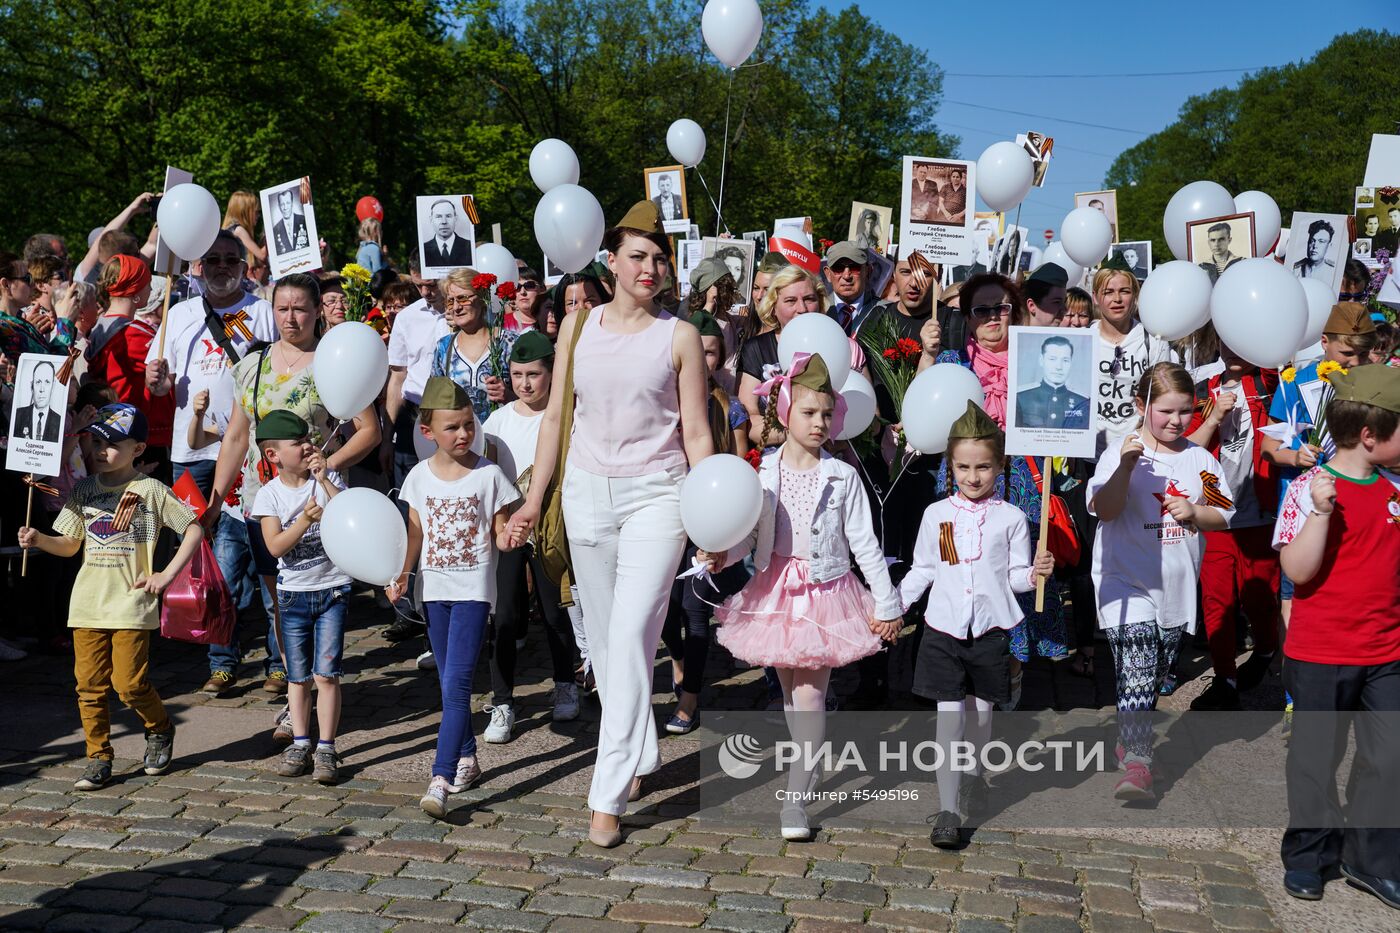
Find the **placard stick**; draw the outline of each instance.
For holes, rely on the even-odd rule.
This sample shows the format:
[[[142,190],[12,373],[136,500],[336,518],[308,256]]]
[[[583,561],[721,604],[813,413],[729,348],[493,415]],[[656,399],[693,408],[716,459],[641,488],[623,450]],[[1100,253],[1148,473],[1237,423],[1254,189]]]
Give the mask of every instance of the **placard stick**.
[[[173,275],[166,273],[166,285],[163,303],[163,310],[158,343],[158,359],[164,359],[164,353],[168,314],[170,306],[171,294],[173,287]]]
[[[34,495],[35,487],[31,484],[28,488],[28,494],[25,519],[25,527],[31,527],[31,522],[32,505]],[[25,548],[23,552],[21,566],[21,577],[27,576],[27,563],[30,548]]]
[[[1048,548],[1048,536],[1050,505],[1049,480],[1053,466],[1051,456],[1046,456],[1043,460],[1043,467],[1041,473],[1041,511],[1037,551],[1037,555]],[[1037,577],[1035,608],[1037,612],[1043,612],[1045,596],[1045,577]]]

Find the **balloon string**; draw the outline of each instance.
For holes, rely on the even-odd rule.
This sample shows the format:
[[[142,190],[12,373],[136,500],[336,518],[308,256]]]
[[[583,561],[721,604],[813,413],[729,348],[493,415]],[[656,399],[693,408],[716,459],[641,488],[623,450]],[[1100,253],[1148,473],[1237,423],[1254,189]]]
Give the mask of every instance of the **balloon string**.
[[[804,614],[798,614],[796,621],[809,623],[830,637],[836,638],[858,647],[863,647],[864,643],[851,638],[815,620]],[[738,615],[759,617],[780,616],[791,617],[784,613],[773,610],[763,610],[755,611],[734,609],[730,611]],[[691,582],[692,592],[700,601],[714,609],[721,609],[722,605],[708,600],[695,589],[696,580],[692,578]],[[886,644],[881,640],[881,650],[885,650]],[[708,573],[704,576],[708,580]]]
[[[335,440],[337,433],[350,419],[340,419],[331,430],[328,434],[325,442],[320,449],[321,454],[325,455],[326,451],[331,444]]]
[[[731,232],[728,227],[727,223],[723,221],[722,214],[697,164],[694,168],[697,176],[701,182],[710,201],[716,212],[719,223],[723,225],[725,232]]]
[[[716,207],[717,214],[716,237],[720,235],[722,220],[720,209],[723,203],[727,163],[727,151],[730,123],[730,117],[732,98],[732,88],[737,69],[730,69],[729,80],[727,85],[725,129],[722,151],[720,189],[718,203]]]

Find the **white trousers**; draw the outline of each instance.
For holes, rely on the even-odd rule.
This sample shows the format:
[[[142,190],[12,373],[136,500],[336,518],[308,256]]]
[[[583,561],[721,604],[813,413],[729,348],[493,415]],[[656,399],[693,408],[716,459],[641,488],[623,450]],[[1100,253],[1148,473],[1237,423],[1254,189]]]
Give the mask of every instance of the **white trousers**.
[[[651,699],[655,656],[673,581],[687,538],[680,518],[679,491],[685,470],[679,468],[636,477],[606,478],[569,465],[563,489],[563,509],[575,579],[581,597],[589,655],[603,712],[589,802],[592,810],[620,816],[625,810],[632,777],[654,772],[661,766]]]

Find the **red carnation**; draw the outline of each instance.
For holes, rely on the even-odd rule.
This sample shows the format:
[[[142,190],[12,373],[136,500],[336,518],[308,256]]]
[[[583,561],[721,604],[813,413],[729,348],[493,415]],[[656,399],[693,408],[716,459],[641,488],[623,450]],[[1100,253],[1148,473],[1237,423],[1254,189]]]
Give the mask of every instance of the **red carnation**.
[[[897,347],[904,358],[911,358],[919,355],[922,351],[921,345],[916,341],[910,338],[902,338],[897,341]]]
[[[757,471],[761,468],[762,454],[756,447],[749,449],[745,456],[745,460]]]
[[[472,278],[471,286],[474,291],[481,292],[489,292],[492,287],[496,284],[497,278],[494,274],[486,273],[479,273]]]
[[[819,244],[820,244],[824,253],[834,244],[833,240],[823,238],[819,240]]]
[[[887,359],[896,360],[900,357],[900,352],[898,349],[891,347],[892,348],[887,348],[882,351],[882,356]]]
[[[513,282],[505,282],[496,287],[496,296],[502,300],[509,301],[515,297],[517,290],[517,285]]]

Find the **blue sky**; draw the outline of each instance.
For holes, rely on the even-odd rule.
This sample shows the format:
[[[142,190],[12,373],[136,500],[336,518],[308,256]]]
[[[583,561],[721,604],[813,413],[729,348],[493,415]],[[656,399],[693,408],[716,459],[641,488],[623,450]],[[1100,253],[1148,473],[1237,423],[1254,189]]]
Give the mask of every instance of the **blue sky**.
[[[1345,0],[1329,3],[1277,0],[1271,3],[1108,4],[1101,2],[928,2],[924,0],[814,0],[815,4],[837,11],[853,4],[883,28],[922,50],[947,73],[938,126],[962,137],[961,157],[974,160],[991,143],[1033,129],[1054,137],[1055,148],[1045,187],[1034,189],[1023,204],[1021,224],[1032,229],[1032,243],[1042,247],[1041,230],[1058,227],[1078,191],[1096,190],[1117,154],[1172,122],[1186,98],[1218,87],[1235,85],[1248,69],[1308,59],[1340,32],[1400,27],[1400,5],[1394,0]],[[1207,69],[1235,69],[1211,74],[1152,77],[1039,78],[1032,79],[967,77],[962,75],[1110,74],[1197,71]],[[1065,119],[1136,131],[1126,132],[1075,125]],[[995,111],[990,107],[1039,115],[1030,117]]]

